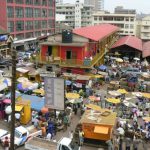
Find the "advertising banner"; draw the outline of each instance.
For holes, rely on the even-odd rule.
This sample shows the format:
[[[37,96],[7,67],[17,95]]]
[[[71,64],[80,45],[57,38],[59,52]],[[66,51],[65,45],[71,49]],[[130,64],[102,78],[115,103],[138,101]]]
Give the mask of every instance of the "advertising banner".
[[[51,77],[45,77],[44,81],[45,89],[45,107],[46,107],[59,110],[64,110],[64,79]]]

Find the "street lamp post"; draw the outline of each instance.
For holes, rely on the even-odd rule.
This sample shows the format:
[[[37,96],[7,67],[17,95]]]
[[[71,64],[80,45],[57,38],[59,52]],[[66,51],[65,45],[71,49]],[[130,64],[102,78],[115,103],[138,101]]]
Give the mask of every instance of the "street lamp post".
[[[14,47],[12,46],[14,45],[11,45],[11,49],[12,61],[12,74],[11,89],[11,100],[12,106],[11,104],[12,108],[11,121],[11,133],[10,146],[10,150],[14,150],[15,145],[14,144],[15,128],[15,97],[16,81],[16,51]]]

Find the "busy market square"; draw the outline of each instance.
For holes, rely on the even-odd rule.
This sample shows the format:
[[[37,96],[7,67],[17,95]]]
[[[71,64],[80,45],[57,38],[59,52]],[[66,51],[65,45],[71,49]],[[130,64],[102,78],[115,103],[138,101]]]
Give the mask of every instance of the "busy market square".
[[[0,46],[7,45],[0,52],[0,149],[11,150],[17,149],[20,150],[110,150],[150,150],[150,41],[144,42],[139,38],[131,35],[123,36],[119,34],[120,28],[112,24],[103,24],[78,28],[70,30],[62,30],[62,32],[49,35],[38,39],[26,40],[15,41],[9,32],[0,32]],[[22,50],[28,45],[29,51]]]

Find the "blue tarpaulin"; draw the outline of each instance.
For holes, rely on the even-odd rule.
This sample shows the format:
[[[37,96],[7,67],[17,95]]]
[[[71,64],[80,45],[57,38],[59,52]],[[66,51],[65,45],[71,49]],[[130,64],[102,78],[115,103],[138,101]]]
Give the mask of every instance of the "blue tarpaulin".
[[[28,91],[30,89],[26,88],[23,88],[22,83],[19,83],[17,86],[18,90],[23,91]]]
[[[16,98],[20,96],[21,96],[23,100],[30,100],[31,104],[31,108],[35,110],[40,111],[44,106],[44,102],[45,98],[40,97],[36,96],[23,94],[16,92]],[[10,93],[5,96],[8,98],[10,98],[11,97],[11,93]]]
[[[107,66],[103,65],[99,66],[99,69],[102,70],[106,70],[107,68]]]

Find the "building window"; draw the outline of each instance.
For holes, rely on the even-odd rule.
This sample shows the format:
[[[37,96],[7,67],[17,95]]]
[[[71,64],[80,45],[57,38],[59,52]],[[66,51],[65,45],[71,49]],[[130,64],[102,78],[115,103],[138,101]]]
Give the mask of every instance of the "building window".
[[[23,4],[23,0],[15,0],[16,4]]]
[[[35,33],[35,37],[37,37],[41,36],[41,32],[40,31],[36,31]]]
[[[36,20],[35,22],[34,20],[34,28],[37,29],[41,29],[41,21],[40,20]]]
[[[129,27],[129,25],[127,24],[125,24],[125,29],[128,29]]]
[[[53,17],[53,10],[51,8],[49,11],[49,17]]]
[[[28,32],[30,33],[26,33],[26,38],[30,38],[33,37],[33,32]]]
[[[26,0],[26,4],[28,5],[32,5],[33,4],[33,0]]]
[[[18,39],[24,39],[24,34],[23,33],[21,34],[17,34],[16,37]]]
[[[23,31],[24,29],[24,22],[22,21],[17,21],[16,24],[16,31]]]
[[[42,28],[47,28],[47,22],[48,21],[44,20],[42,22]]]
[[[149,27],[148,26],[144,26],[144,29],[149,29]]]
[[[23,18],[23,8],[21,7],[16,7],[15,12],[16,14],[16,18]]]
[[[129,18],[124,19],[127,21],[129,21]]]
[[[32,21],[29,21],[25,22],[25,29],[28,30],[32,30],[33,28],[33,22]]]
[[[97,20],[97,17],[94,17],[94,20]]]
[[[133,22],[134,20],[134,18],[131,18],[130,21]]]
[[[117,21],[124,21],[124,17],[114,17],[114,20]]]
[[[13,21],[9,21],[8,24],[8,32],[14,32],[14,22]]]
[[[42,4],[43,6],[47,6],[47,1],[46,0],[42,0]]]
[[[48,0],[48,2],[49,6],[53,6],[53,0]],[[61,10],[61,7],[60,8]]]
[[[36,5],[40,5],[40,0],[35,0],[34,3]]]
[[[46,9],[42,9],[42,17],[47,17],[47,14]]]
[[[13,3],[13,0],[7,0],[7,3]]]
[[[13,7],[7,7],[7,12],[8,18],[13,18],[14,16],[14,11]]]
[[[27,18],[32,18],[33,16],[33,9],[31,8],[27,8],[26,7],[25,12]]]
[[[37,17],[41,17],[41,9],[36,8],[35,10],[34,8],[34,17],[39,18]]]
[[[134,25],[132,24],[130,24],[130,29],[133,29],[134,27]]]

